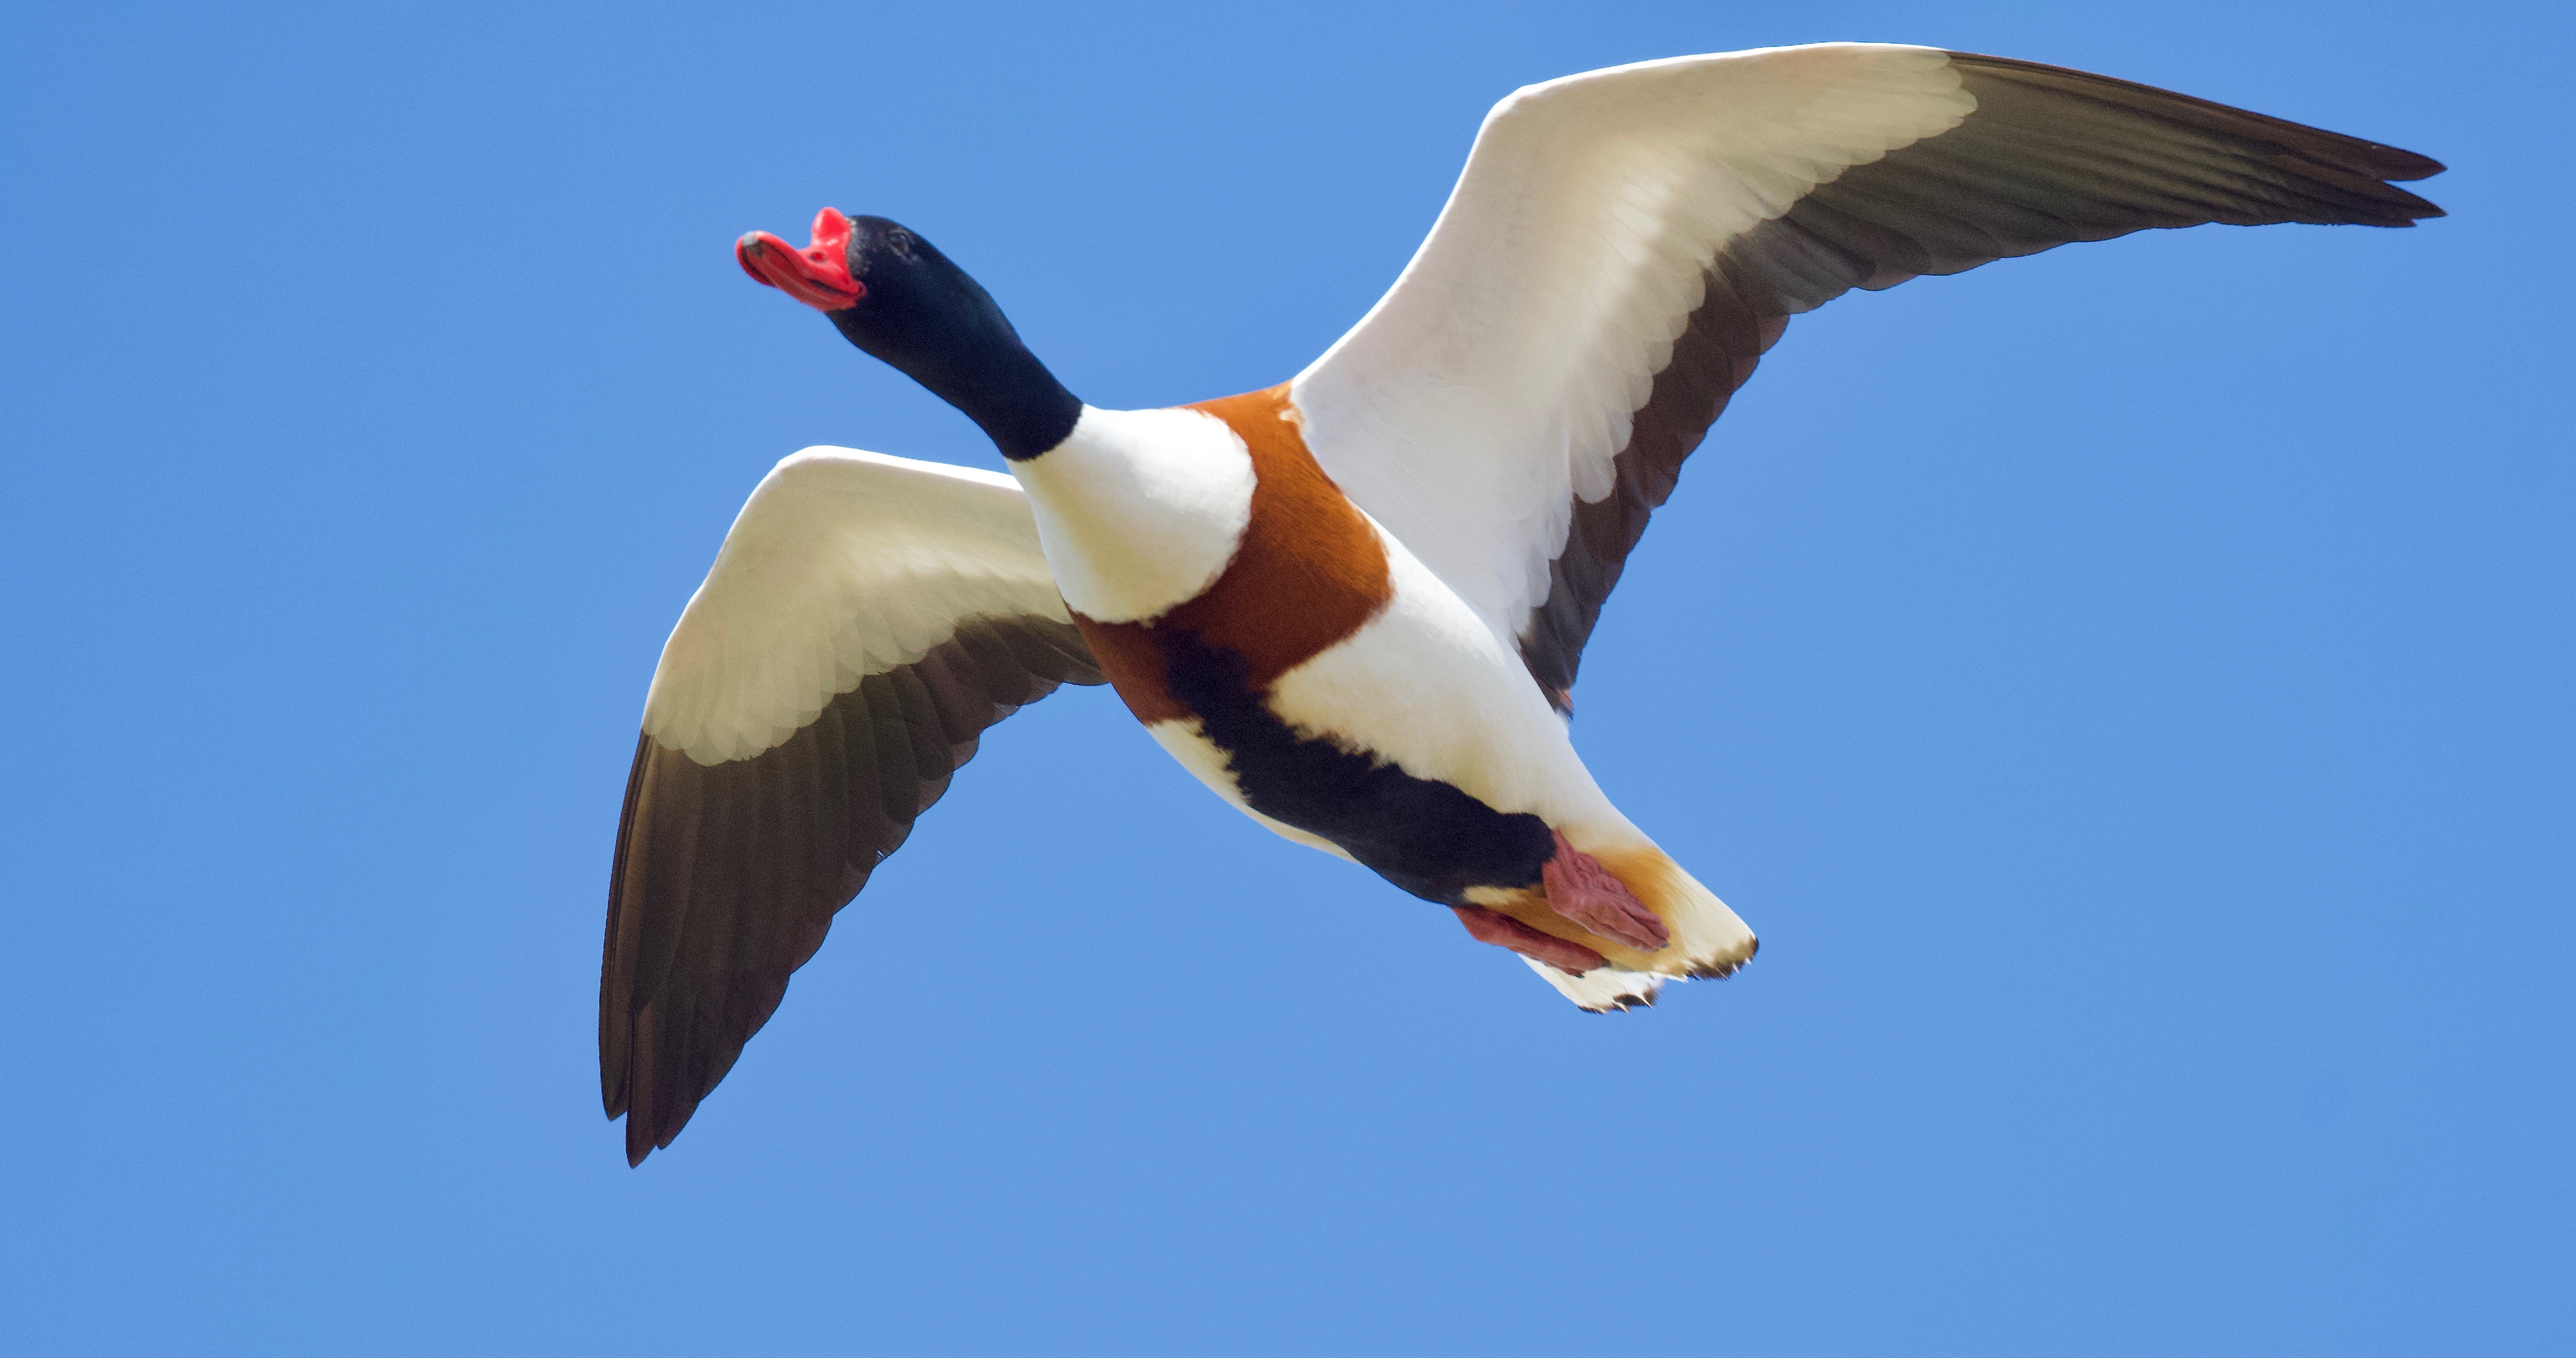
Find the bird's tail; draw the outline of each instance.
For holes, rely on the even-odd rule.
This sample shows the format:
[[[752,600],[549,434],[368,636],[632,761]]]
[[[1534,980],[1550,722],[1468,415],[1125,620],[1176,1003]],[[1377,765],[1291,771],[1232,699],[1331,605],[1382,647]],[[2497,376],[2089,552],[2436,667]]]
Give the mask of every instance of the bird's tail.
[[[1658,989],[1668,980],[1718,978],[1730,975],[1753,956],[1759,944],[1754,934],[1730,908],[1659,849],[1649,845],[1590,851],[1598,861],[1663,922],[1670,936],[1662,948],[1647,953],[1585,930],[1547,908],[1544,896],[1499,907],[1534,926],[1600,951],[1608,963],[1578,976],[1526,957],[1532,968],[1581,1008],[1596,1012],[1653,1004]]]

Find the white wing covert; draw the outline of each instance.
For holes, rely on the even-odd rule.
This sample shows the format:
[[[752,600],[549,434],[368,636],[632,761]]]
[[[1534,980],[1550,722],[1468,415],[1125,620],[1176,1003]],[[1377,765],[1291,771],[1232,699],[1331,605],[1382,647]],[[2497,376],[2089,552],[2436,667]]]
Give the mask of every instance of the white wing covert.
[[[1843,293],[2146,228],[2295,221],[2404,226],[2439,209],[2385,182],[2439,172],[2426,157],[2126,82],[2024,62],[1912,47],[1830,44],[1652,61],[1532,85],[1503,100],[1484,121],[1458,184],[1419,252],[1371,312],[1291,384],[1310,449],[1339,486],[1472,604],[1564,710],[1583,646],[1626,558],[1707,428],[1792,316]]]
[[[667,1145],[781,1000],[790,974],[818,948],[833,919],[975,751],[982,730],[1062,684],[1103,682],[1048,573],[1025,496],[1007,476],[856,451],[816,447],[781,461],[752,494],[665,647],[650,690],[618,835],[608,908],[601,995],[602,1094],[610,1117],[626,1114],[629,1162]]]

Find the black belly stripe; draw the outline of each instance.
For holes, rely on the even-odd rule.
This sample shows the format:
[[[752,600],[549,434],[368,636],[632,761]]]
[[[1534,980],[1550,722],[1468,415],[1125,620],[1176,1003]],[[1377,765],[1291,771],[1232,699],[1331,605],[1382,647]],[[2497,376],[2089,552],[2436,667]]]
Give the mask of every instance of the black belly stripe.
[[[1478,886],[1517,888],[1535,885],[1554,850],[1553,832],[1536,814],[1499,812],[1447,782],[1417,778],[1392,765],[1325,740],[1299,736],[1247,685],[1247,659],[1230,648],[1210,646],[1189,632],[1158,637],[1166,660],[1168,692],[1201,721],[1201,733],[1229,755],[1230,769],[1247,804],[1262,814],[1330,841],[1411,895],[1449,905],[1466,905],[1465,891]]]

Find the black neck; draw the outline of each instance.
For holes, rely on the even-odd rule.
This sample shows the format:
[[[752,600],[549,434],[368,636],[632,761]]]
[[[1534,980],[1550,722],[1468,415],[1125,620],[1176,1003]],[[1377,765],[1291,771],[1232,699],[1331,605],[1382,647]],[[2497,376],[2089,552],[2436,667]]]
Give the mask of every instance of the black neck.
[[[908,375],[979,424],[1007,459],[1030,460],[1061,443],[1077,422],[1083,406],[1021,342],[1007,320],[979,287],[969,296],[944,296],[927,305],[874,310],[866,306],[829,314],[839,329],[854,344]]]

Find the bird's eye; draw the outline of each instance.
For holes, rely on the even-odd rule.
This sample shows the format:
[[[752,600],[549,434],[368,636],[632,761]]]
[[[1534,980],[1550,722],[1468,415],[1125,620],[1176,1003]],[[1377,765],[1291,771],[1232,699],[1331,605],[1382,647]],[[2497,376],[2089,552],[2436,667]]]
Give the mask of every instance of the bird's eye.
[[[914,252],[915,238],[908,230],[898,228],[887,235],[888,247],[904,258],[911,258]]]

